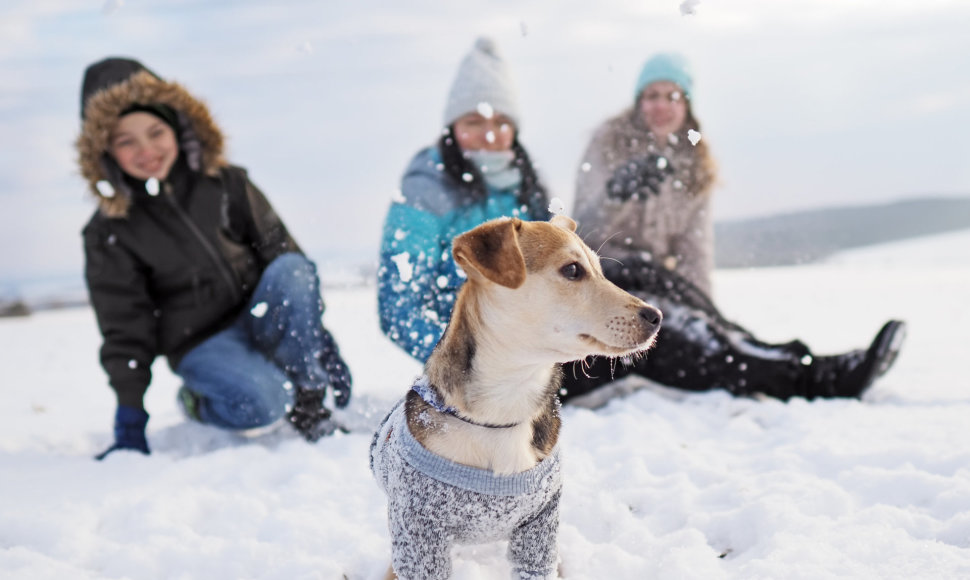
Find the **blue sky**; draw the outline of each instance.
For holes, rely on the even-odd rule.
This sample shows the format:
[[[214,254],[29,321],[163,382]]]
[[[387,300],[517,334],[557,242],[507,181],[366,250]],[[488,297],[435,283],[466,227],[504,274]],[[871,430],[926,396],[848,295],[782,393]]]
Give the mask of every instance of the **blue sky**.
[[[6,210],[0,214],[0,283],[44,275],[80,275],[82,256],[79,231],[93,209],[74,166],[73,142],[79,128],[78,93],[84,66],[107,55],[131,55],[205,99],[229,137],[230,159],[247,167],[306,249],[322,264],[375,257],[384,213],[410,156],[436,138],[446,93],[457,63],[479,33],[493,36],[511,63],[521,96],[522,136],[553,192],[571,205],[574,172],[594,126],[631,102],[633,82],[644,59],[656,50],[681,50],[694,62],[696,112],[722,171],[722,185],[715,193],[715,219],[762,215],[815,207],[889,201],[917,195],[970,195],[970,146],[963,135],[970,123],[970,3],[953,0],[700,0],[693,15],[681,15],[680,0],[402,2],[369,0],[357,2],[202,0],[6,0],[0,13],[0,193]]]

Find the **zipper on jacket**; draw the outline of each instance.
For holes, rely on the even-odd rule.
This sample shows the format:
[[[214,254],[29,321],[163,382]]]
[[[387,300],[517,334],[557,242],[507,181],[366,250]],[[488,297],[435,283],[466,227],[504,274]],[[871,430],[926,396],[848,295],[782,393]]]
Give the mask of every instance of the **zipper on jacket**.
[[[234,276],[218,252],[199,229],[190,217],[178,203],[172,194],[171,185],[166,182],[163,186],[164,196],[176,214],[185,224],[200,243],[215,265],[223,280],[226,284],[235,302],[240,302],[243,297]]]

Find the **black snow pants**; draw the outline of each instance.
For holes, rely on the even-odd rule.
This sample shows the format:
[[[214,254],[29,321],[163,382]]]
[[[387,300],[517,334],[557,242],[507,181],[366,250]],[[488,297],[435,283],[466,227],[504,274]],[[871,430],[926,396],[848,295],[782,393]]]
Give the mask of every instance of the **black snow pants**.
[[[617,285],[662,310],[663,319],[656,343],[646,354],[630,359],[595,357],[563,365],[563,381],[559,396],[563,402],[633,373],[669,387],[692,391],[723,389],[739,396],[761,393],[781,399],[807,395],[806,369],[812,358],[809,349],[799,341],[780,344],[771,344],[760,341],[742,327],[724,318],[705,293],[681,276],[651,262],[627,260],[625,265],[606,259],[602,264],[605,276]]]

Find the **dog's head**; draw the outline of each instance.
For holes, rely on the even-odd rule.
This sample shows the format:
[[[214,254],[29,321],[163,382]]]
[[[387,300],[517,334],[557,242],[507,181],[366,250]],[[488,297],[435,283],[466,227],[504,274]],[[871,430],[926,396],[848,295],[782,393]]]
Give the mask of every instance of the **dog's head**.
[[[622,356],[646,349],[654,342],[662,317],[660,311],[617,287],[604,277],[597,255],[575,234],[576,223],[568,217],[558,215],[548,222],[526,222],[512,218],[502,218],[487,222],[455,238],[453,244],[453,257],[468,276],[468,291],[475,292],[481,320],[500,341],[506,341],[518,351],[547,354],[553,362],[567,362],[591,355]]]

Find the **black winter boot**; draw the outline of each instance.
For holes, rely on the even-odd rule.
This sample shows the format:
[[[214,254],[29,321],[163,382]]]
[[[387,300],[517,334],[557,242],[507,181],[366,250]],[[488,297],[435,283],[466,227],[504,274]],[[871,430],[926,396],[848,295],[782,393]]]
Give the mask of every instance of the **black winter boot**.
[[[858,349],[841,355],[816,357],[806,369],[805,382],[805,397],[809,399],[820,397],[837,397],[860,398],[876,379],[884,374],[893,365],[905,338],[906,331],[905,322],[890,319],[881,329],[867,350]]]
[[[292,424],[294,428],[310,442],[314,442],[323,437],[331,434],[338,430],[344,431],[331,417],[331,412],[323,405],[326,389],[306,389],[298,388],[296,394],[293,407],[287,414],[287,420]]]

